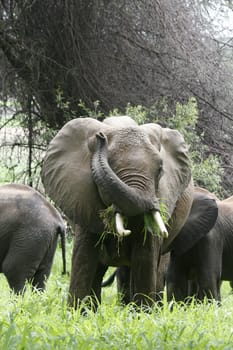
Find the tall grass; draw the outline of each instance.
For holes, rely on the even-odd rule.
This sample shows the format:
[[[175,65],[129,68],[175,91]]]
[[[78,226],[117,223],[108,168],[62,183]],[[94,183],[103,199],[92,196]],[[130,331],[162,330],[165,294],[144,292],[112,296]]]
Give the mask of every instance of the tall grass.
[[[79,312],[67,307],[66,303],[68,290],[69,277],[61,275],[62,268],[60,248],[56,254],[52,273],[47,283],[47,290],[43,293],[38,293],[27,288],[24,296],[15,296],[10,291],[3,275],[0,279],[1,286],[0,301],[0,349],[18,349],[22,350],[31,349],[76,349],[80,350],[97,349],[141,349],[233,349],[233,297],[230,293],[229,285],[225,283],[223,287],[223,296],[222,307],[214,303],[205,303],[197,305],[192,304],[188,307],[174,304],[172,312],[169,304],[164,299],[164,308],[155,306],[150,313],[136,312],[132,306],[124,307],[118,304],[115,285],[103,290],[102,304],[96,313],[90,312],[84,316]]]

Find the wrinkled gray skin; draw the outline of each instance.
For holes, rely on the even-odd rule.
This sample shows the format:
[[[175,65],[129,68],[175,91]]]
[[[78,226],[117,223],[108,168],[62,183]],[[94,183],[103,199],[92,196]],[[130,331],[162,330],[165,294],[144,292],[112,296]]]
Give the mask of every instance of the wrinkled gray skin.
[[[45,198],[32,188],[25,185],[14,184],[0,185],[0,270],[6,277],[10,287],[17,293],[22,292],[25,286],[26,280],[31,281],[33,286],[44,291],[46,281],[49,276],[51,270],[53,259],[57,244],[58,235],[61,235],[63,250],[64,273],[65,271],[65,240],[65,225],[59,213]]]
[[[232,267],[233,259],[233,197],[220,201],[211,193],[201,188],[196,188],[194,202],[190,216],[183,228],[181,233],[172,244],[171,258],[167,275],[167,288],[169,301],[173,298],[177,301],[189,301],[190,297],[195,296],[198,300],[202,300],[206,297],[210,299],[214,298],[218,301],[221,301],[220,290],[220,286],[221,280],[233,280],[233,271]],[[201,220],[193,224],[195,218],[201,210],[204,218],[212,216],[212,225],[207,225]],[[207,197],[203,203],[209,204],[213,203],[213,206],[206,210],[199,202],[203,197]],[[217,217],[215,212],[218,213]]]
[[[161,127],[157,124],[146,124],[139,127],[130,117],[110,117],[101,122],[91,118],[81,118],[72,120],[61,129],[49,145],[42,169],[42,180],[47,193],[69,218],[75,231],[75,240],[73,249],[69,304],[75,307],[87,296],[94,296],[99,303],[101,299],[101,283],[108,266],[127,266],[129,270],[129,300],[139,305],[152,303],[156,298],[156,290],[157,268],[161,250],[166,251],[169,245],[185,222],[191,208],[193,188],[189,161],[187,153],[187,147],[179,132]],[[115,210],[128,218],[128,228],[132,231],[131,235],[120,239],[116,235],[108,234],[105,239],[101,242],[100,238],[105,229],[99,212],[111,205]],[[168,228],[169,238],[163,240],[148,232],[145,238],[144,231],[144,214],[150,214],[154,210],[159,210],[161,202],[165,205],[169,222]]]

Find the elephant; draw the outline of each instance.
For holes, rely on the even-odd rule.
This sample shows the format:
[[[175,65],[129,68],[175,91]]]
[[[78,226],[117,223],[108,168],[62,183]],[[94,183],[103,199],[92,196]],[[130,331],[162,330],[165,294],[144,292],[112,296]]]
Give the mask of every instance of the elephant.
[[[61,216],[55,207],[50,204],[47,199],[34,189],[26,185],[11,183],[0,186],[0,272],[4,274],[7,279],[9,286],[14,292],[18,294],[23,292],[27,281],[32,282],[32,287],[42,291],[45,289],[46,281],[49,277],[58,240],[58,234],[61,238],[63,259],[63,273],[66,273],[65,238],[66,226]]]
[[[188,148],[182,135],[176,130],[165,128],[155,123],[139,125],[129,116],[106,117],[103,121],[88,117],[72,119],[62,127],[51,141],[46,152],[42,165],[41,176],[46,193],[65,214],[69,219],[75,232],[73,248],[68,304],[75,308],[83,305],[82,301],[89,300],[94,311],[101,302],[101,284],[108,266],[120,267],[127,266],[129,274],[129,301],[139,306],[146,305],[153,305],[156,295],[157,267],[161,252],[166,252],[170,243],[179,232],[189,214],[193,196],[193,185]],[[110,213],[115,225],[106,225],[103,215],[106,211]]]
[[[221,281],[233,281],[233,272],[232,268],[233,260],[233,196],[223,200],[218,199],[216,196],[207,190],[196,186],[194,194],[198,197],[205,195],[208,200],[214,200],[218,210],[218,214],[213,226],[204,233],[200,234],[202,226],[197,224],[193,230],[195,235],[201,235],[194,241],[190,240],[189,249],[176,249],[176,245],[182,248],[182,243],[179,238],[173,241],[174,248],[171,251],[171,257],[168,268],[167,279],[168,298],[170,301],[173,297],[177,301],[189,301],[191,296],[201,301],[205,298],[212,300],[216,300],[219,304],[221,301],[221,292],[220,294]],[[182,229],[183,242],[187,248],[186,238],[191,237],[189,233],[193,220],[189,219]],[[191,214],[193,210],[193,217],[200,208],[196,207],[191,210]]]

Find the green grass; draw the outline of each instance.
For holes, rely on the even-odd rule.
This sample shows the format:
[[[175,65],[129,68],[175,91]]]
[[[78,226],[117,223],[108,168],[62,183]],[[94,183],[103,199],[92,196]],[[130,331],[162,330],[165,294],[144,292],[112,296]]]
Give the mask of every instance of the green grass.
[[[31,349],[76,349],[80,350],[105,349],[131,349],[144,350],[149,349],[233,349],[233,300],[228,283],[224,283],[222,292],[223,296],[222,306],[218,307],[215,303],[209,304],[191,305],[187,307],[175,304],[171,313],[170,306],[166,301],[163,308],[154,307],[150,313],[136,312],[132,307],[123,307],[118,304],[115,285],[103,290],[103,302],[96,313],[90,312],[85,316],[81,315],[79,311],[68,308],[66,303],[69,281],[69,277],[61,275],[62,268],[60,247],[56,254],[53,268],[45,293],[36,293],[27,288],[24,296],[15,296],[10,291],[4,276],[0,278],[1,287],[0,300],[0,349],[18,349],[22,350]],[[71,248],[69,244],[69,257]],[[70,272],[70,263],[68,268]]]

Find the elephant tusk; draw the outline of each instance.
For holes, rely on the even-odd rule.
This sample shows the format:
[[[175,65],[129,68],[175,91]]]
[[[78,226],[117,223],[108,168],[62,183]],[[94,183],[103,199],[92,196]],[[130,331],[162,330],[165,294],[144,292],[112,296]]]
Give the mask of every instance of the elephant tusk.
[[[153,215],[154,219],[158,226],[160,231],[163,238],[168,238],[168,232],[164,223],[162,219],[161,215],[159,211],[153,211]]]
[[[119,235],[125,237],[123,236],[127,236],[131,234],[131,231],[124,228],[123,223],[123,219],[120,213],[116,213],[115,216],[115,218],[116,230]]]

